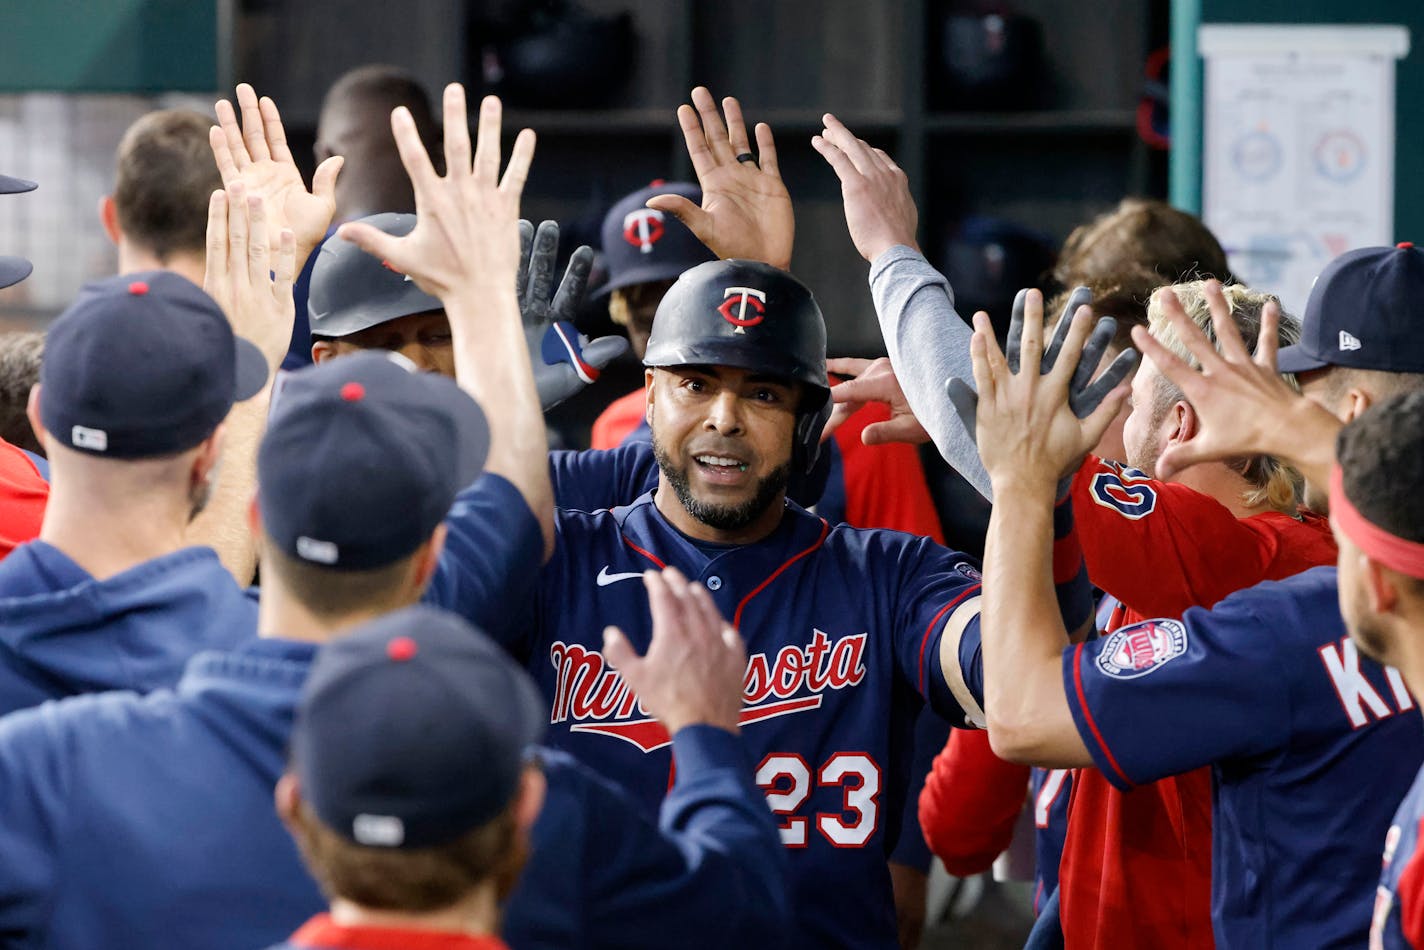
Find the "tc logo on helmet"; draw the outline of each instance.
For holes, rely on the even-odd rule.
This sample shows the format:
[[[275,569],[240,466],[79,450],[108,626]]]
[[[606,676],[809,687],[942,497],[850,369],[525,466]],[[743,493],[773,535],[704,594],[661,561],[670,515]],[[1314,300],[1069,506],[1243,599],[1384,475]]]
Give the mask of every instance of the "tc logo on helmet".
[[[723,318],[735,326],[734,333],[745,333],[745,328],[760,324],[764,320],[766,293],[760,290],[744,287],[729,287],[724,292],[724,301],[718,309]]]
[[[640,208],[626,214],[623,221],[623,237],[629,244],[639,248],[641,253],[646,254],[651,253],[655,244],[662,238],[665,232],[664,215],[658,209]]]

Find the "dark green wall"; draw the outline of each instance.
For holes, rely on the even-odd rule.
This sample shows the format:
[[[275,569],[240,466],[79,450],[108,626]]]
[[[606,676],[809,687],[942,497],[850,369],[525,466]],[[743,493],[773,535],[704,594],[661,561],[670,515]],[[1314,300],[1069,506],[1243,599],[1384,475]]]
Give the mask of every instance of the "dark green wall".
[[[217,0],[0,0],[0,92],[38,91],[107,92],[214,91],[217,87]]]
[[[1250,0],[1200,0],[1202,23],[1314,23],[1401,24],[1410,30],[1411,53],[1397,62],[1395,190],[1395,240],[1412,240],[1424,243],[1424,177],[1421,160],[1424,156],[1424,50],[1424,0]]]

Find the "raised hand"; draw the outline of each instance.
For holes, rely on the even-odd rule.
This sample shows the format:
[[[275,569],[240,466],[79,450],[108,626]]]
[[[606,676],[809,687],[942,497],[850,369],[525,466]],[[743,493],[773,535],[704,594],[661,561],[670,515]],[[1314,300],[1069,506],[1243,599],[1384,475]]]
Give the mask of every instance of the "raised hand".
[[[214,192],[210,199],[207,233],[204,289],[226,313],[235,335],[247,339],[261,350],[271,371],[279,366],[289,347],[294,317],[292,286],[297,268],[296,244],[291,228],[280,228],[275,253],[268,238],[273,229],[268,219],[266,200],[261,195],[250,194],[239,180],[226,190]]]
[[[828,372],[850,378],[831,389],[836,408],[826,428],[831,431],[867,402],[885,403],[890,409],[891,419],[867,425],[862,431],[861,441],[867,445],[894,443],[923,444],[931,439],[911,409],[889,359],[883,356],[874,360],[854,358],[835,358],[827,361]]]
[[[841,182],[848,227],[856,250],[868,261],[873,261],[892,246],[905,245],[916,250],[917,209],[910,194],[907,176],[887,153],[854,136],[835,116],[828,113],[823,118],[824,130],[810,140],[813,146],[833,168]]]
[[[236,96],[242,117],[241,124],[231,103],[223,99],[214,104],[220,125],[210,130],[210,144],[226,190],[240,182],[249,194],[262,197],[273,232],[288,228],[294,233],[299,260],[304,260],[325,236],[335,211],[335,182],[345,159],[336,155],[322,162],[314,172],[312,189],[308,191],[287,145],[283,124],[276,104],[268,96],[259,99],[249,83],[236,86]]]
[[[550,299],[554,266],[558,251],[559,229],[556,221],[542,221],[537,231],[529,220],[519,221],[521,249],[516,288],[538,394],[545,412],[592,384],[608,364],[628,350],[628,343],[623,337],[612,335],[591,340],[576,330],[574,320],[583,301],[593,257],[592,249],[583,245],[574,251],[555,295]]]
[[[782,269],[789,269],[794,238],[794,215],[789,194],[781,178],[772,132],[765,122],[755,126],[757,153],[753,153],[738,99],[724,98],[725,125],[710,91],[700,86],[691,91],[692,105],[680,105],[676,113],[703,196],[701,208],[681,195],[658,195],[648,201],[649,207],[673,214],[721,259],[737,258],[764,262]]]
[[[1326,486],[1340,420],[1291,388],[1275,369],[1280,309],[1274,302],[1264,306],[1254,358],[1247,350],[1218,281],[1211,281],[1204,288],[1220,352],[1186,313],[1170,287],[1158,291],[1158,302],[1179,339],[1197,360],[1201,370],[1194,369],[1140,327],[1133,328],[1133,341],[1165,377],[1178,386],[1192,405],[1202,426],[1197,436],[1186,442],[1172,444],[1157,460],[1156,475],[1165,479],[1195,464],[1257,454],[1275,455],[1294,464],[1312,485]]]
[[[745,647],[737,631],[724,619],[708,593],[698,584],[691,584],[674,568],[644,573],[654,629],[647,653],[641,658],[623,633],[615,626],[604,630],[604,654],[651,715],[658,719],[671,736],[688,725],[707,724],[737,733],[747,661]]]
[[[1084,358],[1084,346],[1093,328],[1089,312],[1083,309],[1074,315],[1051,368],[1044,375],[1039,372],[1045,352],[1041,293],[1031,289],[1025,296],[1024,318],[1010,330],[1010,347],[1016,342],[1022,368],[1013,372],[1004,353],[998,347],[988,315],[981,311],[974,316],[975,332],[971,346],[975,382],[978,390],[977,433],[981,459],[994,483],[996,498],[1002,490],[1011,492],[1023,486],[1061,486],[1061,479],[1072,473],[1108,427],[1129,390],[1119,382],[1084,419],[1079,417],[1069,403],[1070,385],[1082,362],[1095,369],[1097,362]]]
[[[409,110],[401,106],[392,112],[391,126],[403,164],[411,180],[416,200],[417,225],[410,233],[397,238],[362,223],[344,223],[339,234],[413,279],[425,291],[444,300],[457,291],[495,291],[503,295],[516,287],[520,250],[518,207],[534,151],[535,133],[526,128],[517,135],[505,173],[500,177],[500,132],[502,108],[498,97],[485,97],[480,106],[476,144],[472,159],[465,94],[462,85],[451,83],[445,90],[443,99],[446,175],[438,176],[421,141]]]

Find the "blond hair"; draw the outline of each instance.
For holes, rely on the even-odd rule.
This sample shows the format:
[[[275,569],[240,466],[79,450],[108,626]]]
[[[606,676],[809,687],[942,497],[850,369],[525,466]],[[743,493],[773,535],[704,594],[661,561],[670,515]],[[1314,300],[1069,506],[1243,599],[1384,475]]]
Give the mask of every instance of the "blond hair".
[[[1298,505],[1304,479],[1296,470],[1273,456],[1256,455],[1227,461],[1254,487],[1243,493],[1243,501],[1250,507],[1266,504],[1278,511],[1293,513]],[[1277,297],[1236,283],[1221,287],[1236,326],[1249,352],[1254,354],[1261,327],[1263,310],[1268,303],[1281,304]],[[1199,280],[1174,285],[1167,289],[1175,294],[1183,309],[1219,352],[1221,347],[1213,326],[1209,304],[1205,294],[1206,281]],[[1154,295],[1148,307],[1148,328],[1153,338],[1195,370],[1200,364],[1167,320],[1159,295]],[[1160,420],[1175,402],[1187,401],[1179,387],[1159,373],[1154,394],[1153,419]],[[1300,340],[1300,325],[1296,318],[1281,308],[1277,334],[1277,347],[1293,345]],[[1300,388],[1293,374],[1283,374],[1283,378],[1296,390]]]

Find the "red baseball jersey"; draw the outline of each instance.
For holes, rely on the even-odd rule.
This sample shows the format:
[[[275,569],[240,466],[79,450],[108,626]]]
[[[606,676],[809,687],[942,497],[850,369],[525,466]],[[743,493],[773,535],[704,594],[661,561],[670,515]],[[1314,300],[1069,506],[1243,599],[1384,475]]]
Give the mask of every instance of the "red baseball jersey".
[[[1240,519],[1218,501],[1182,485],[1154,480],[1137,470],[1090,456],[1077,474],[1072,491],[1078,533],[1091,580],[1121,602],[1108,619],[1106,633],[1151,617],[1176,617],[1192,606],[1211,606],[1232,593],[1266,580],[1277,580],[1335,561],[1336,549],[1325,519],[1310,514],[1297,519],[1274,511]],[[1193,948],[1214,945],[1210,901],[1212,789],[1211,772],[1205,768],[1122,792],[1094,769],[1079,769],[1074,776],[1060,877],[1060,915],[1068,947],[1117,947]]]
[[[20,449],[0,439],[0,559],[5,558],[16,546],[38,537],[49,492],[49,486],[28,456]]]

